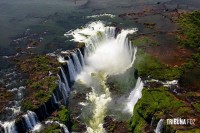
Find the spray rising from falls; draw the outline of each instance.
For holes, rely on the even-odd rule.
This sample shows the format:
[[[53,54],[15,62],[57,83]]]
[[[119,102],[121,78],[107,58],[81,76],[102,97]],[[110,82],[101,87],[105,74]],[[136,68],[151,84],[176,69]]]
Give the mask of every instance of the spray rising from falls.
[[[76,76],[76,80],[86,84],[92,88],[92,92],[87,95],[87,99],[89,104],[88,106],[94,110],[91,112],[92,118],[89,115],[88,118],[91,118],[87,124],[88,127],[87,130],[90,133],[100,133],[105,132],[102,125],[103,120],[106,114],[107,106],[111,99],[109,90],[105,83],[107,75],[114,75],[119,74],[124,72],[133,65],[135,59],[135,55],[138,49],[132,47],[132,43],[128,40],[127,35],[133,33],[137,31],[137,29],[126,30],[122,30],[118,35],[115,27],[106,27],[102,22],[98,21],[99,22],[94,22],[89,24],[84,28],[71,31],[65,34],[65,36],[71,35],[74,37],[73,41],[85,43],[85,54],[84,58],[85,64],[80,74],[74,73],[75,69],[79,72],[79,68],[71,68],[70,77],[72,76],[72,81]],[[68,64],[70,67],[70,60]],[[73,63],[76,64],[78,63]]]

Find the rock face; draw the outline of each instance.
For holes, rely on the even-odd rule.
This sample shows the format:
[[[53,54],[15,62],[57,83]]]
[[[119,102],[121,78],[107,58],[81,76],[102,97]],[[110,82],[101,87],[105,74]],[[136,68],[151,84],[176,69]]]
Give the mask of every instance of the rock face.
[[[107,116],[104,118],[104,122],[103,127],[105,128],[106,132],[111,133],[131,133],[128,129],[127,123],[123,121],[117,121],[112,118],[113,117]]]

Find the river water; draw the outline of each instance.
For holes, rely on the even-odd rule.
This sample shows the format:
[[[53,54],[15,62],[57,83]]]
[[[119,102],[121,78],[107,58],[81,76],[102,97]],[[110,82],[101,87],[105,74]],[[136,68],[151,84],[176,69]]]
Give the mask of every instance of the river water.
[[[170,9],[170,7],[175,9],[178,5],[173,3],[179,3],[179,8],[195,9],[199,9],[200,2],[197,0],[122,0],[56,0],[34,0],[30,1],[26,0],[0,0],[0,63],[4,65],[0,65],[0,70],[1,74],[0,77],[4,78],[4,73],[11,65],[7,57],[16,55],[17,49],[21,49],[23,51],[30,51],[34,53],[45,54],[60,49],[64,50],[69,49],[76,47],[75,43],[71,42],[69,37],[65,37],[64,34],[68,31],[72,29],[76,29],[92,21],[101,20],[106,22],[106,24],[116,24],[122,28],[137,28],[139,29],[138,33],[143,31],[141,24],[137,24],[130,20],[125,21],[117,16],[122,13],[142,11],[145,7],[154,6],[158,6],[157,2],[166,3]],[[31,49],[27,49],[27,45],[30,40],[37,41],[41,43],[35,48]],[[93,17],[92,15],[106,14],[112,14],[115,16],[105,15],[102,17]]]
[[[36,51],[40,53],[44,53],[51,52],[59,48],[69,48],[70,43],[65,40],[67,39],[63,37],[64,32],[74,28],[80,27],[82,25],[86,24],[91,19],[86,19],[85,16],[106,13],[117,14],[134,11],[141,10],[145,6],[154,5],[158,2],[177,2],[184,5],[184,3],[194,3],[194,5],[199,5],[197,0],[159,0],[102,0],[45,0],[34,0],[30,1],[26,0],[0,0],[0,56],[5,56],[16,54],[16,49],[25,47],[28,39],[33,39],[42,43]],[[195,8],[195,6],[192,7]]]

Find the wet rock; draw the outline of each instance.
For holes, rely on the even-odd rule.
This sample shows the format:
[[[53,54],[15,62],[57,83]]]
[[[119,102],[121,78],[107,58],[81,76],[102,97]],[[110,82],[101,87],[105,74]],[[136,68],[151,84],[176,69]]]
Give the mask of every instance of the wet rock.
[[[157,88],[162,86],[163,85],[159,82],[147,82],[145,85],[145,87],[150,88]]]
[[[9,101],[13,100],[13,93],[11,92],[6,91],[4,88],[0,88],[0,100],[1,98],[0,105],[0,112],[2,112],[8,104],[9,102]]]
[[[0,133],[4,133],[5,132],[3,127],[0,125]]]

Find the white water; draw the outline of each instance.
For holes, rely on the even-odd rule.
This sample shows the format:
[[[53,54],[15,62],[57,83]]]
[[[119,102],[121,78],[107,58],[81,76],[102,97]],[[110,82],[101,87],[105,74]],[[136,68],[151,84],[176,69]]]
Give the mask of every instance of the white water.
[[[178,80],[166,81],[165,82],[155,79],[149,79],[151,80],[146,80],[146,82],[156,82],[160,83],[164,86],[169,87],[173,85],[177,85],[178,84]]]
[[[69,133],[68,128],[67,129],[66,125],[63,124],[58,122],[59,121],[53,121],[47,120],[49,121],[45,121],[45,124],[59,124],[61,128],[62,126],[64,133]]]
[[[26,123],[26,126],[28,129],[39,130],[41,126],[39,123],[37,116],[34,112],[30,111],[27,111],[27,115],[26,113],[23,117]],[[34,129],[34,128],[37,124],[37,128]]]
[[[163,125],[163,123],[164,119],[160,119],[155,130],[155,133],[161,133]]]
[[[68,96],[68,92],[67,91],[66,86],[61,80],[60,76],[58,74],[59,82],[59,89],[62,93],[63,101],[64,99],[64,104],[67,105]]]
[[[76,73],[80,73],[82,70],[82,66],[77,55],[77,53],[72,53],[72,57],[74,61],[74,65],[75,67]]]
[[[108,17],[112,18],[117,17],[115,15],[111,14],[104,13],[104,14],[95,15],[87,16],[87,18],[95,18],[104,17]]]
[[[70,57],[67,63],[67,64],[69,71],[70,81],[73,82],[74,82],[77,75],[77,73],[76,73],[74,65],[71,58]]]
[[[26,88],[23,86],[18,87],[20,88],[14,88],[8,91],[13,92],[15,92],[17,95],[17,99],[11,102],[15,103],[10,107],[7,107],[4,109],[8,110],[12,110],[13,114],[11,115],[16,116],[21,112],[21,108],[20,104],[23,98],[23,90]],[[3,122],[0,121],[0,125],[4,128],[5,133],[16,133],[18,132],[15,125],[15,120],[11,121],[7,121]]]
[[[56,59],[61,63],[66,63],[67,61],[63,58],[65,57],[60,56]]]
[[[63,70],[63,68],[61,68],[60,67],[62,76],[64,79],[65,89],[68,93],[70,90],[66,76]]]
[[[124,111],[126,111],[132,114],[133,114],[134,107],[135,105],[142,96],[142,92],[143,86],[144,85],[143,82],[142,83],[140,76],[137,80],[136,86],[135,87],[131,92],[127,100],[127,103],[126,103]]]
[[[4,129],[5,133],[17,133],[16,126],[15,125],[15,121],[7,122],[1,122],[0,120],[0,124]]]
[[[105,85],[107,75],[113,75],[122,73],[132,66],[135,59],[135,55],[138,49],[130,47],[132,44],[128,40],[126,35],[131,34],[137,31],[136,29],[126,30],[122,30],[121,33],[116,36],[115,27],[106,27],[102,22],[98,21],[87,25],[83,28],[68,32],[64,35],[67,36],[71,35],[74,37],[73,41],[84,42],[86,47],[85,50],[85,54],[84,58],[85,62],[85,66],[80,74],[77,75],[76,80],[81,82],[92,88],[92,92],[88,93],[87,95],[88,107],[92,108],[92,111],[89,117],[90,119],[87,125],[87,133],[101,133],[105,132],[103,125],[103,120],[106,114],[107,108],[108,103],[112,100],[110,95],[109,88]],[[75,74],[70,74],[74,77]]]
[[[26,88],[23,86],[18,87],[20,88],[14,88],[11,90],[9,90],[7,91],[14,92],[18,95],[16,95],[17,97],[17,99],[11,102],[14,104],[10,107],[7,107],[4,109],[8,110],[12,110],[13,114],[11,115],[16,116],[21,112],[21,108],[20,104],[23,98],[23,90]]]

